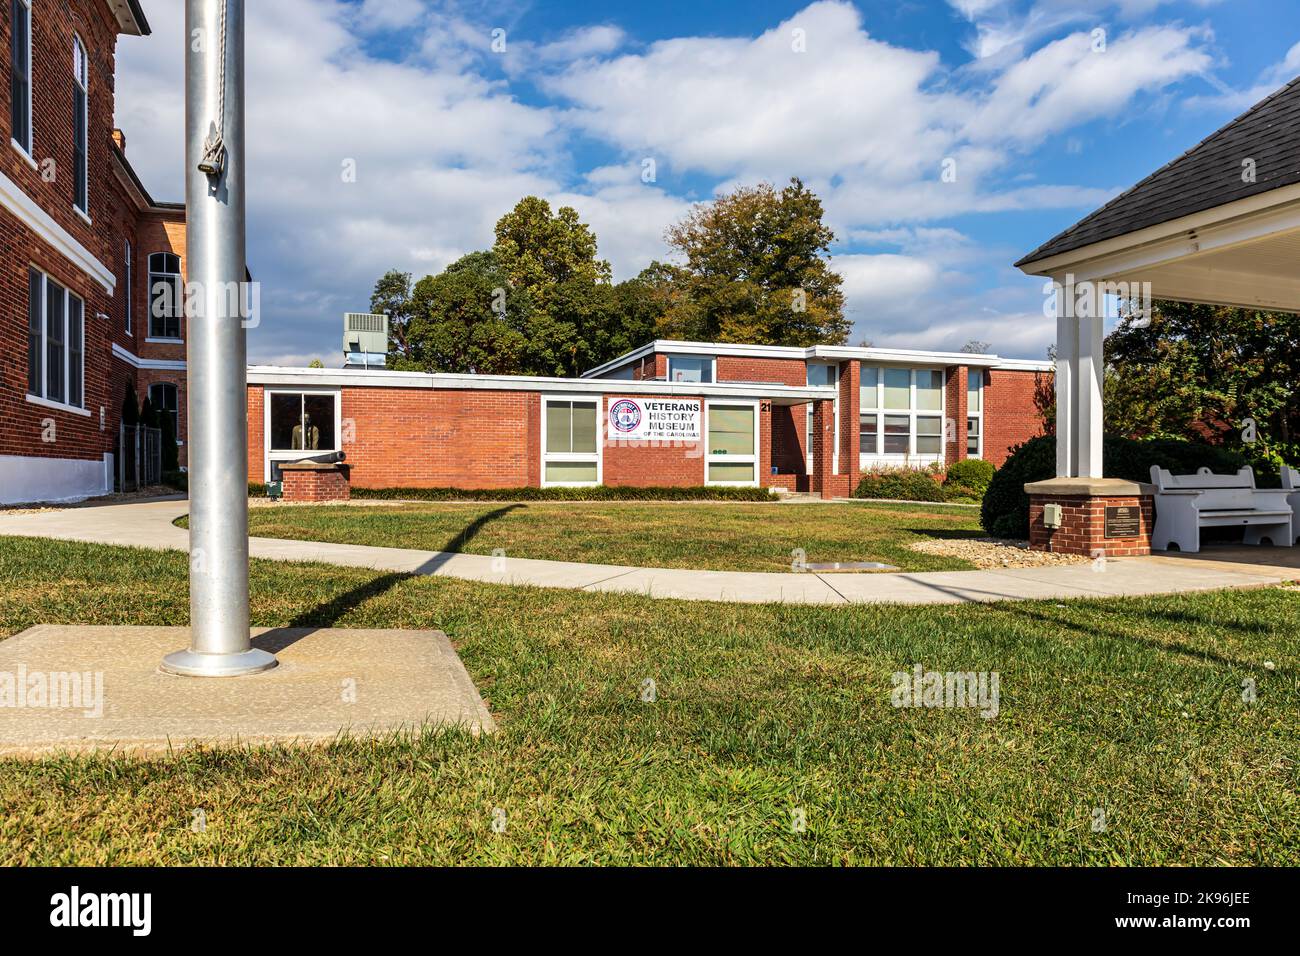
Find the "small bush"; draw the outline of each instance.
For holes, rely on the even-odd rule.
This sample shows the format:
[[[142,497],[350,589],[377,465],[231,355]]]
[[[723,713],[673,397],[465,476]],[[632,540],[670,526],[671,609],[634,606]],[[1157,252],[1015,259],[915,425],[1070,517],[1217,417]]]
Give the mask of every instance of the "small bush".
[[[962,492],[969,492],[968,497],[981,498],[986,491],[993,477],[995,470],[991,462],[979,459],[964,459],[956,462],[947,468],[944,484],[946,490],[950,495]]]
[[[594,487],[555,487],[551,488],[527,487],[496,489],[422,488],[351,489],[351,498],[362,499],[440,501],[737,501],[770,502],[778,499],[766,488],[710,487],[619,487],[602,485]]]
[[[891,499],[915,501],[940,502],[946,500],[944,489],[938,484],[934,471],[918,469],[890,469],[867,474],[863,476],[854,494],[855,498],[870,499]]]
[[[187,492],[188,488],[188,473],[178,470],[164,470],[162,476],[162,483],[167,486],[179,492]]]
[[[997,470],[984,496],[981,512],[981,526],[994,537],[1025,539],[1029,537],[1029,497],[1024,491],[1024,484],[1050,479],[1056,476],[1056,445],[1054,436],[1038,436],[1016,447],[1001,468]],[[1247,463],[1241,454],[1225,448],[1171,439],[1140,441],[1107,435],[1103,448],[1104,473],[1106,477],[1149,483],[1151,465],[1157,465],[1176,474],[1189,474],[1206,466],[1216,473],[1234,473]]]

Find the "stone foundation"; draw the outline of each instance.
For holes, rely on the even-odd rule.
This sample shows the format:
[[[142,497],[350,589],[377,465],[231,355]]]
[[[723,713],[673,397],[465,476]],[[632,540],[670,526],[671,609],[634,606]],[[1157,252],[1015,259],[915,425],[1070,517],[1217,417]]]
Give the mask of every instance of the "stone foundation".
[[[1144,556],[1151,554],[1151,533],[1154,517],[1153,499],[1149,485],[1115,479],[1087,479],[1059,478],[1025,485],[1025,489],[1030,498],[1030,547],[1035,550],[1078,555],[1116,557]],[[1137,518],[1136,536],[1131,537],[1106,537],[1106,508],[1133,508]],[[1059,504],[1063,511],[1061,528],[1049,529],[1044,524],[1044,511],[1047,504]]]
[[[345,465],[313,463],[303,463],[281,464],[282,480],[282,500],[286,502],[322,502],[348,500],[350,496],[350,484]]]

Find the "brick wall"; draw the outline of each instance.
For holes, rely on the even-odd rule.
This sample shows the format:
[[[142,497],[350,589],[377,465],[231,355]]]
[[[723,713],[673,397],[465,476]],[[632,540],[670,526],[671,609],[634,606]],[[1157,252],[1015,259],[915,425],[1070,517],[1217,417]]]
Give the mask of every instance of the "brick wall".
[[[969,368],[965,366],[951,366],[946,369],[945,419],[945,464],[950,464],[968,457],[968,398]]]
[[[1004,463],[1011,448],[1031,438],[1044,433],[1044,422],[1035,403],[1036,389],[1052,386],[1052,374],[1027,371],[993,369],[986,371],[987,381],[984,393],[984,457],[998,467]]]
[[[1083,495],[1032,495],[1030,499],[1030,544],[1032,549],[1079,555],[1115,557],[1150,555],[1150,536],[1153,523],[1153,498],[1149,496],[1092,497]],[[1140,510],[1139,536],[1131,539],[1110,539],[1105,536],[1105,508],[1119,506],[1135,507]],[[1062,527],[1054,530],[1047,529],[1044,523],[1044,506],[1050,503],[1062,505]]]
[[[143,349],[140,329],[145,315],[146,247],[153,229],[161,235],[156,243],[184,255],[184,211],[147,214],[119,180],[113,134],[116,22],[107,4],[96,0],[34,3],[32,21],[32,164],[10,145],[10,84],[0,82],[0,170],[118,279],[112,296],[5,209],[0,211],[0,330],[12,347],[0,351],[0,410],[7,427],[0,431],[0,454],[96,461],[114,449],[123,396],[129,386],[142,398],[149,382],[166,379],[183,387],[184,373],[141,373],[111,353],[114,343],[142,358],[184,358],[183,348],[166,352]],[[29,263],[84,301],[84,413],[35,405],[27,400],[27,331]],[[74,210],[73,101],[73,35],[79,36],[87,49],[88,99],[87,149],[89,222]],[[127,240],[133,246],[135,335],[126,334],[125,252]],[[0,59],[7,77],[12,26],[6,2],[0,22]]]

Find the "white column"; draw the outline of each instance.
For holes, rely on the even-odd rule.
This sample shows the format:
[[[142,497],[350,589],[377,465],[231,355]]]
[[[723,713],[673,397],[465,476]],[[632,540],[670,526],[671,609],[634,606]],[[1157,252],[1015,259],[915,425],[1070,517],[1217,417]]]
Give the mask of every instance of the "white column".
[[[1055,386],[1056,394],[1056,431],[1057,477],[1076,477],[1075,437],[1076,433],[1076,384],[1078,377],[1079,345],[1079,326],[1073,315],[1073,303],[1066,301],[1065,289],[1058,283],[1056,310],[1057,342]]]
[[[1079,355],[1076,394],[1077,406],[1074,462],[1078,477],[1103,478],[1103,461],[1102,457],[1104,428],[1103,411],[1104,358],[1103,349],[1103,315],[1097,314],[1079,318],[1076,325],[1079,345]],[[1101,312],[1099,303],[1094,312]]]

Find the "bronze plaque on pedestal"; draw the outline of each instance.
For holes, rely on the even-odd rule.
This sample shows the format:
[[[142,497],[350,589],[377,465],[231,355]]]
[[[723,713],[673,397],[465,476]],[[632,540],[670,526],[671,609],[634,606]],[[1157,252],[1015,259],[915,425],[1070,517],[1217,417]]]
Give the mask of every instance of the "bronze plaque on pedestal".
[[[1136,538],[1140,536],[1141,518],[1141,509],[1137,506],[1109,506],[1105,508],[1104,535],[1106,539],[1117,539]]]

